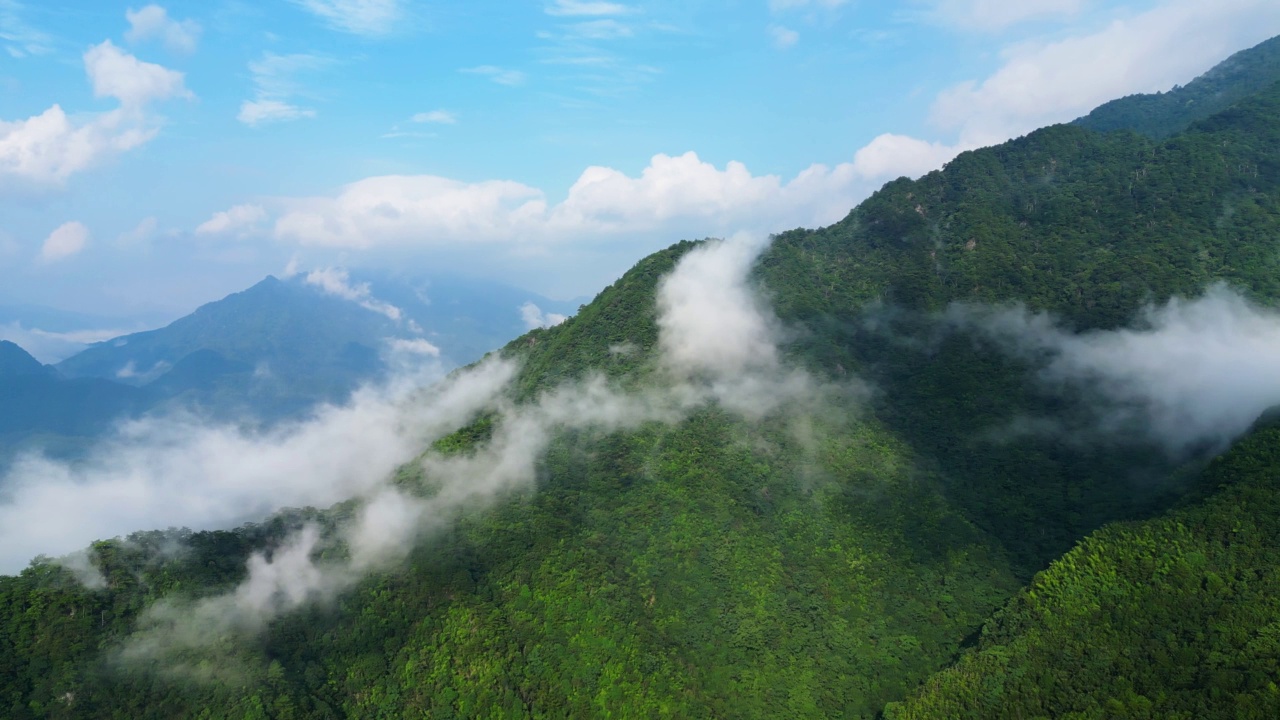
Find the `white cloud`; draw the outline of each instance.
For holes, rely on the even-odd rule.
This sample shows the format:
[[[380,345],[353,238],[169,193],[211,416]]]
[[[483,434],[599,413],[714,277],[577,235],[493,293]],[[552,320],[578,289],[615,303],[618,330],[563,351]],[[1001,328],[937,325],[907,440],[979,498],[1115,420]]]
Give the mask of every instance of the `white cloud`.
[[[260,60],[248,63],[253,80],[254,98],[242,102],[237,118],[241,122],[251,126],[267,123],[288,121],[316,117],[316,110],[298,106],[292,102],[292,97],[305,93],[297,78],[299,74],[323,69],[331,64],[330,59],[310,54],[296,54],[282,55],[266,52]]]
[[[561,324],[567,320],[567,316],[556,313],[545,313],[537,305],[530,301],[526,301],[519,309],[523,321],[528,329],[546,328]]]
[[[115,110],[89,115],[85,120],[73,121],[57,103],[42,113],[23,120],[0,121],[0,181],[10,178],[37,185],[52,186],[62,185],[70,176],[91,166],[103,158],[135,148],[149,141],[158,132],[156,120],[148,115],[145,108],[150,102],[164,98],[193,96],[185,86],[182,74],[151,63],[142,62],[107,41],[85,51],[83,61],[96,97],[115,97],[122,105]]]
[[[41,260],[47,263],[56,262],[70,257],[82,251],[87,244],[90,236],[88,228],[83,224],[77,221],[70,221],[56,228],[43,242],[40,256]]]
[[[546,6],[545,11],[548,15],[557,16],[602,16],[626,14],[631,12],[631,8],[623,4],[593,0],[555,0],[551,4]]]
[[[153,127],[149,127],[134,114],[119,110],[100,114],[78,124],[73,122],[58,104],[41,113],[25,120],[8,122],[0,121],[0,179],[8,177],[40,185],[60,186],[72,175],[89,167],[103,158],[132,149],[150,140],[158,131]]]
[[[441,352],[438,347],[424,339],[419,338],[415,339],[395,338],[388,339],[388,344],[392,352],[419,356],[440,357]]]
[[[441,369],[421,366],[425,375],[406,378],[386,387],[360,390],[347,405],[320,407],[311,420],[259,432],[239,426],[203,424],[193,418],[169,417],[130,422],[90,451],[82,463],[64,464],[38,457],[19,459],[2,480],[8,495],[0,510],[0,573],[15,573],[37,554],[59,555],[80,549],[96,539],[113,537],[147,527],[185,526],[200,529],[230,527],[284,507],[325,506],[377,490],[401,464],[411,461],[426,445],[463,424],[505,390],[515,370],[511,364],[490,361],[453,380],[424,391],[424,382],[440,379]]]
[[[511,181],[464,182],[433,176],[384,176],[367,178],[346,186],[336,197],[303,198],[285,202],[285,210],[274,224],[276,237],[302,244],[365,249],[380,245],[439,245],[457,243],[543,243],[659,232],[698,237],[729,232],[738,227],[755,226],[781,229],[826,224],[842,218],[867,190],[848,162],[832,168],[815,164],[787,182],[774,175],[753,176],[742,163],[730,162],[722,171],[691,152],[678,156],[657,155],[637,178],[603,166],[586,168],[561,204],[550,206],[541,190]]]
[[[332,27],[341,31],[364,36],[379,36],[391,33],[404,14],[401,0],[290,0],[295,4],[319,17]]]
[[[460,72],[479,75],[487,77],[497,84],[512,86],[523,84],[527,77],[522,71],[506,69],[491,65],[482,65],[473,67],[460,69]]]
[[[125,39],[132,44],[157,38],[172,52],[189,54],[195,51],[201,31],[200,24],[192,20],[179,21],[169,17],[166,9],[158,5],[150,4],[139,10],[128,9],[125,14],[131,28],[125,33]]]
[[[921,140],[907,136],[894,134],[882,134],[857,152],[854,159],[854,171],[861,177],[868,180],[883,181],[902,176],[917,177],[940,167],[968,148]]]
[[[660,282],[656,300],[659,313],[660,346],[665,364],[683,373],[713,372],[723,376],[738,376],[752,370],[772,370],[779,362],[775,341],[778,323],[747,283],[751,267],[766,245],[757,237],[738,235],[728,241],[712,242],[692,250],[682,258],[674,271]]]
[[[253,204],[240,204],[232,207],[227,210],[214,213],[211,217],[195,229],[195,234],[206,235],[235,234],[243,236],[255,230],[267,217],[267,212],[262,206]]]
[[[431,111],[416,114],[411,118],[413,122],[420,123],[449,124],[454,124],[458,121],[456,114],[449,111],[436,109]]]
[[[1070,18],[1076,16],[1090,4],[1092,0],[1019,0],[1013,3],[1006,0],[930,0],[932,18],[945,24],[986,31],[998,31],[1023,22],[1051,18]]]
[[[368,310],[381,314],[394,321],[399,322],[403,316],[401,309],[393,305],[379,300],[372,295],[369,283],[351,284],[348,272],[340,268],[325,268],[310,271],[305,278],[306,283],[317,287],[327,294],[351,301]]]
[[[191,92],[185,87],[183,73],[171,70],[156,64],[144,62],[116,47],[109,39],[89,49],[84,55],[85,67],[96,97],[113,97],[119,100],[124,108],[140,107],[154,100],[172,97],[192,97]]]
[[[236,119],[247,125],[254,126],[265,123],[289,121],[306,118],[312,118],[316,116],[315,110],[303,108],[278,100],[263,100],[251,101],[247,100],[242,103]]]
[[[959,151],[999,143],[1046,125],[1068,121],[1085,114],[1106,101],[1134,93],[1162,91],[1191,79],[1242,47],[1251,46],[1274,35],[1280,24],[1280,4],[1269,0],[1225,0],[1209,3],[1198,0],[1169,0],[1152,9],[1128,18],[1113,21],[1100,30],[1053,40],[1022,42],[1002,51],[1003,65],[985,80],[960,83],[938,94],[931,111],[931,122],[941,130],[956,134],[953,142],[930,142],[897,135],[880,136],[865,150],[862,175],[888,177],[921,174],[931,158],[941,163]],[[894,163],[892,151],[904,151],[901,163]]]
[[[1098,419],[1093,431],[1117,439],[1150,438],[1176,454],[1208,445],[1221,448],[1244,433],[1262,413],[1280,403],[1280,317],[1274,309],[1260,308],[1225,286],[1214,286],[1200,299],[1173,298],[1164,305],[1146,308],[1132,328],[1076,334],[1059,328],[1050,317],[1020,308],[996,310],[967,307],[950,308],[951,320],[977,326],[1001,341],[1012,351],[1045,362],[1040,377],[1052,385],[1068,385],[1093,395],[1098,401]]]

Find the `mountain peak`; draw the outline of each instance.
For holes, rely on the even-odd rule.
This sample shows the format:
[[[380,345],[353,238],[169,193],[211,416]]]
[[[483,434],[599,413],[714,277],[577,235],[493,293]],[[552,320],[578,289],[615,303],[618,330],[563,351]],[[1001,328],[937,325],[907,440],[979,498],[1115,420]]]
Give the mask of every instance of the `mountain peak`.
[[[44,365],[18,345],[8,340],[0,340],[0,376],[7,376],[45,374],[51,371]]]

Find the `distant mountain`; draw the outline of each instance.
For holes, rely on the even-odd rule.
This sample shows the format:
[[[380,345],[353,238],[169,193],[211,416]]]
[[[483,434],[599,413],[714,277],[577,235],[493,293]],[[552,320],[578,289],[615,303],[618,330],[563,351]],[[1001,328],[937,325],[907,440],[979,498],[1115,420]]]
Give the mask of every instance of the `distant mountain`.
[[[570,305],[497,283],[437,276],[329,271],[322,275],[298,275],[286,280],[269,277],[246,290],[208,304],[166,326],[97,343],[53,366],[46,366],[13,342],[0,340],[0,458],[18,448],[39,447],[58,455],[74,455],[118,419],[182,408],[216,419],[273,421],[296,416],[322,401],[341,401],[361,383],[377,379],[388,371],[393,340],[424,340],[440,351],[437,359],[445,368],[468,363],[529,329],[529,318],[546,321],[571,312]],[[22,305],[23,318],[58,328],[80,327],[102,319]]]
[[[98,378],[65,379],[54,368],[42,364],[20,347],[10,341],[0,341],[0,460],[22,448],[46,447],[59,455],[75,454],[90,438],[106,430],[113,421],[135,415],[151,405],[154,398],[149,391]]]
[[[1184,130],[1195,122],[1209,117],[1245,98],[1261,91],[1280,80],[1280,36],[1263,42],[1252,48],[1238,52],[1186,85],[1161,93],[1132,95],[1105,103],[1073,123],[1097,131],[1131,130],[1155,139],[1163,139]]]
[[[376,376],[381,370],[380,354],[386,339],[402,333],[395,321],[339,297],[330,296],[304,285],[269,277],[248,289],[204,306],[165,327],[98,343],[56,366],[65,376],[104,378],[139,387],[151,387],[167,398],[200,407],[220,417],[252,412],[267,419],[283,417],[322,401],[342,400],[358,383]]]
[[[6,340],[0,340],[0,378],[4,378],[16,376],[42,375],[51,374],[53,370],[42,364],[32,356],[16,344]]]

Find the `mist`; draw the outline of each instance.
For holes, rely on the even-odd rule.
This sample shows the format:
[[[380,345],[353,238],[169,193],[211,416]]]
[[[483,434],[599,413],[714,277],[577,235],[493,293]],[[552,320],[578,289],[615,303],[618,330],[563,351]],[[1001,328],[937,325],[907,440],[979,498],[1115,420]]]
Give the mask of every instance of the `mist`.
[[[233,591],[193,603],[162,600],[147,611],[119,653],[127,661],[170,659],[178,651],[212,646],[229,632],[256,632],[280,615],[307,603],[328,601],[373,571],[394,567],[426,536],[454,521],[460,514],[536,486],[539,462],[554,439],[566,431],[613,432],[655,423],[674,424],[712,403],[749,420],[790,408],[811,408],[826,389],[801,369],[787,367],[778,354],[781,325],[747,280],[766,239],[740,234],[726,241],[709,241],[688,252],[657,288],[659,341],[651,381],[629,390],[597,373],[550,388],[531,401],[515,402],[509,389],[520,368],[511,360],[493,357],[425,389],[430,377],[399,378],[385,387],[363,389],[345,406],[323,408],[312,419],[266,434],[172,418],[131,423],[80,467],[31,456],[20,461],[9,481],[14,490],[0,510],[4,570],[11,571],[36,553],[68,554],[95,540],[153,526],[228,527],[287,506],[324,506],[355,499],[357,517],[327,536],[315,525],[307,526],[248,560],[246,579]],[[434,441],[483,414],[493,420],[490,440],[462,454],[422,453]],[[420,494],[390,484],[396,469],[409,462],[419,463],[426,479]],[[62,561],[92,585],[82,553]],[[323,548],[344,546],[340,559],[318,559]],[[184,668],[165,660],[171,671]]]
[[[1245,433],[1264,411],[1280,403],[1280,312],[1254,304],[1233,289],[1219,283],[1195,299],[1174,298],[1162,305],[1145,307],[1130,328],[1074,334],[1061,328],[1051,316],[1018,307],[1000,309],[954,306],[947,312],[950,323],[979,329],[1010,353],[1037,362],[1039,380],[1048,388],[1080,391],[1091,401],[1096,424],[1087,431],[1092,439],[1113,442],[1153,441],[1178,457],[1206,449],[1220,450]],[[1054,431],[1051,423],[1039,423],[1040,431]]]
[[[504,388],[516,370],[512,363],[494,360],[446,381],[438,365],[429,363],[384,385],[359,389],[344,406],[321,406],[306,420],[264,431],[227,424],[212,424],[188,414],[149,418],[126,423],[92,449],[85,460],[71,464],[32,454],[17,458],[0,484],[0,572],[14,573],[36,555],[63,555],[84,547],[92,541],[147,528],[181,526],[199,529],[231,527],[284,507],[327,506],[369,491],[402,464],[414,458],[424,446],[469,420]]]

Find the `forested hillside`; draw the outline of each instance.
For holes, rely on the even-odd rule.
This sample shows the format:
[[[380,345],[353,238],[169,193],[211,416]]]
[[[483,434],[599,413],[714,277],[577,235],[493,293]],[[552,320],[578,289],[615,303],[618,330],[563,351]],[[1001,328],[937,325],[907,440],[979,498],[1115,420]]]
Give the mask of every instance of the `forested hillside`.
[[[476,406],[378,492],[326,509],[287,510],[262,523],[220,532],[150,531],[97,543],[83,555],[0,579],[0,713],[8,717],[815,717],[1266,716],[1276,710],[1275,495],[1276,429],[1262,429],[1215,462],[1223,437],[1171,444],[1131,414],[1103,442],[1096,429],[1108,404],[1082,386],[1044,381],[1053,350],[1019,351],[988,318],[1013,303],[1052,315],[1035,328],[1093,340],[1142,320],[1142,309],[1225,282],[1265,306],[1280,300],[1280,86],[1273,85],[1165,140],[1063,124],[957,158],[940,172],[890,183],[832,227],[782,232],[756,257],[742,287],[728,270],[741,243],[681,243],[646,258],[563,325],[531,331],[452,383],[512,367],[496,401]],[[388,513],[378,529],[405,544],[384,563],[361,563],[372,511]],[[393,534],[400,516],[379,504],[389,496],[399,507],[422,508],[420,532]],[[675,315],[688,305],[705,311],[697,324]],[[688,358],[682,339],[711,357]]]

